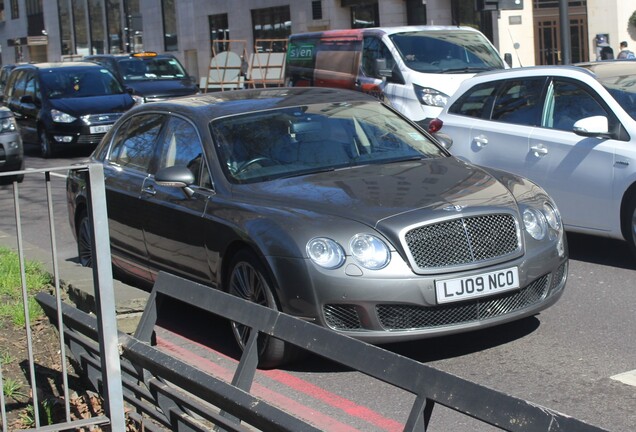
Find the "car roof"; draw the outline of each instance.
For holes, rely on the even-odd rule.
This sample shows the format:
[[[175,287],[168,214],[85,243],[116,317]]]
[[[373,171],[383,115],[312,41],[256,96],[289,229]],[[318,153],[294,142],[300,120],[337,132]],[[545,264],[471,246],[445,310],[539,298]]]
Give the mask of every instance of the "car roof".
[[[207,93],[144,104],[133,108],[129,113],[138,113],[142,111],[168,111],[186,113],[206,121],[214,118],[251,112],[321,103],[347,103],[359,101],[380,102],[375,98],[359,91],[313,87],[296,87],[290,88],[280,87],[276,88],[250,89]]]
[[[445,32],[468,31],[478,33],[479,31],[471,27],[461,26],[445,26],[423,25],[418,25],[414,26],[379,27],[352,29],[327,30],[321,31],[292,34],[289,39],[315,37],[321,36],[326,38],[349,37],[360,37],[364,33],[371,33],[392,35],[393,34],[413,32]]]
[[[612,61],[603,61],[580,63],[575,65],[590,71],[595,74],[598,78],[602,79],[611,77],[622,76],[636,75],[636,62],[633,60],[616,60]]]
[[[145,56],[141,55],[134,55],[137,54],[144,54],[142,53],[124,53],[122,54],[98,54],[85,56],[84,59],[88,60],[96,58],[102,58],[123,59],[130,58],[144,60],[144,59],[161,58],[177,58],[171,54],[165,54],[155,53],[152,55]]]
[[[595,76],[590,70],[580,67],[572,65],[550,65],[546,66],[533,66],[502,69],[480,72],[468,80],[475,80],[504,79],[513,78],[516,76],[522,76],[526,77],[550,75],[559,76],[570,76],[578,74],[583,74],[591,77]]]
[[[48,62],[46,63],[37,63],[20,65],[15,68],[18,69],[32,68],[41,69],[48,69],[63,68],[84,67],[88,67],[92,68],[97,67],[102,67],[92,62]]]

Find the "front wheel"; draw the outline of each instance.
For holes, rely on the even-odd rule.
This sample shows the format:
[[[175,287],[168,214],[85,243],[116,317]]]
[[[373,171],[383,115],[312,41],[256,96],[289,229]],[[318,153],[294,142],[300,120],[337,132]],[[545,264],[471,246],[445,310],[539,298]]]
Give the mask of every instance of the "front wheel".
[[[90,222],[86,211],[82,211],[79,216],[76,228],[77,230],[77,238],[78,256],[80,264],[85,267],[92,267],[92,239]]]
[[[44,158],[49,158],[53,156],[54,154],[53,144],[52,143],[47,136],[47,135],[43,129],[40,133],[40,148],[41,156]]]
[[[272,290],[272,284],[267,276],[263,266],[255,255],[248,251],[240,251],[233,260],[228,280],[228,292],[233,295],[275,310],[279,310],[277,303]],[[258,341],[259,366],[263,368],[274,368],[290,361],[297,356],[298,348],[281,340],[260,333]],[[240,323],[232,322],[231,325],[234,336],[242,351],[248,342],[250,329]]]

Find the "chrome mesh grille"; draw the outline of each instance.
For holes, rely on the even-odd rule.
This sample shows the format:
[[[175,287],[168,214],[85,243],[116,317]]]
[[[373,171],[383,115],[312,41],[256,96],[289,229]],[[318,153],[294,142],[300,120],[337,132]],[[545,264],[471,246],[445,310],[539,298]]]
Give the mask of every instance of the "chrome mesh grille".
[[[442,306],[428,307],[405,305],[384,304],[376,306],[376,312],[383,327],[388,330],[422,329],[471,322],[496,317],[525,308],[540,301],[547,293],[549,286],[549,277],[546,275],[536,280],[524,289],[499,296],[485,298],[477,300]]]
[[[93,134],[79,135],[77,142],[79,144],[98,144],[105,135],[104,133],[100,134]]]
[[[517,228],[514,217],[509,214],[493,214],[453,219],[434,224],[420,226],[409,231],[405,236],[406,247],[410,252],[415,265],[419,268],[425,270],[473,263],[493,259],[511,254],[520,250],[520,244]]]
[[[325,319],[329,327],[340,330],[352,330],[361,329],[361,323],[356,309],[354,305],[332,304],[328,304],[323,307]]]

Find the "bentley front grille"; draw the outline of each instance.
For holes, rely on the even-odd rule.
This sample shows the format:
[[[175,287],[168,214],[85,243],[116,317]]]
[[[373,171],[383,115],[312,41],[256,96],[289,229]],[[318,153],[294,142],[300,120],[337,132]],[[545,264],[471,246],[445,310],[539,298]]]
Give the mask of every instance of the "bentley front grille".
[[[407,232],[404,238],[408,251],[416,268],[423,272],[430,272],[431,270],[482,262],[510,256],[521,251],[521,245],[517,225],[513,216],[509,214],[490,214],[449,220],[433,224],[419,226]]]

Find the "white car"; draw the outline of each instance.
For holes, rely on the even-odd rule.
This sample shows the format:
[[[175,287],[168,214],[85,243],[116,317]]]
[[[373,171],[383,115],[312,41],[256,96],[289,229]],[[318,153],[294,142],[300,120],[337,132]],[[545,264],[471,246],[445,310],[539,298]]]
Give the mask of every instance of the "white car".
[[[542,186],[555,200],[561,212],[566,230],[621,239],[625,239],[636,254],[636,62],[627,61],[593,63],[577,66],[562,66],[521,68],[480,74],[463,82],[438,118],[433,120],[428,128],[430,132],[450,137],[452,154],[476,164],[512,172],[530,179]]]

